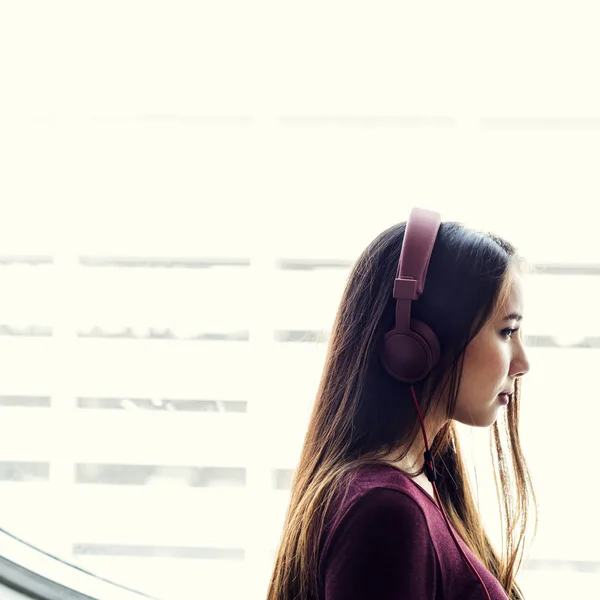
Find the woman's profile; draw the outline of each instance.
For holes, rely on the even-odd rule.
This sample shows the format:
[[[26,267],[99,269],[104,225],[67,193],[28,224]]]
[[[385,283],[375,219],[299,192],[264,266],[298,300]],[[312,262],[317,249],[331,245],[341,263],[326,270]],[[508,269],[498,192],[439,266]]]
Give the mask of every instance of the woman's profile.
[[[519,439],[520,380],[530,369],[520,330],[524,312],[522,278],[526,265],[509,242],[495,235],[471,230],[456,222],[442,222],[437,212],[414,208],[407,221],[388,228],[370,243],[353,265],[333,325],[321,379],[292,486],[289,505],[269,587],[268,600],[451,600],[524,598],[515,578],[523,557],[527,526],[533,523],[527,512],[536,499]],[[485,531],[470,488],[455,423],[490,429],[491,450],[502,518],[503,551],[496,550]]]

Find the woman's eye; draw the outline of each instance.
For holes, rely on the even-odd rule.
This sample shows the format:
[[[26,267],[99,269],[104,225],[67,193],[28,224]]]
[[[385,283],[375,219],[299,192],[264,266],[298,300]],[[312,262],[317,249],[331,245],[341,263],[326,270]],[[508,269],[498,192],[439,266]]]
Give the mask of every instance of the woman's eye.
[[[511,338],[514,333],[518,331],[518,328],[507,328],[501,331],[502,335],[507,338]]]

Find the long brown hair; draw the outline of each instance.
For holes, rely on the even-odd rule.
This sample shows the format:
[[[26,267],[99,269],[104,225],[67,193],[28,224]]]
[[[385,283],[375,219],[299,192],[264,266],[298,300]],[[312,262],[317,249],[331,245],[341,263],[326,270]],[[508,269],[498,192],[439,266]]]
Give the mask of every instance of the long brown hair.
[[[398,460],[404,457],[420,433],[417,412],[410,395],[410,386],[392,379],[381,366],[379,355],[384,334],[393,327],[395,303],[391,294],[406,225],[402,223],[385,230],[370,243],[352,267],[335,319],[320,383],[293,481],[288,509],[268,591],[268,600],[304,600],[318,597],[321,574],[319,570],[319,550],[326,512],[334,495],[344,489],[354,468],[398,450]],[[512,600],[524,598],[515,578],[523,557],[530,504],[537,508],[534,490],[521,448],[519,436],[520,386],[518,382],[502,428],[496,421],[491,429],[490,444],[503,536],[502,554],[497,552],[486,533],[472,495],[456,429],[452,421],[466,347],[494,313],[505,292],[510,269],[524,266],[512,245],[494,234],[472,231],[458,223],[444,222],[440,227],[430,261],[424,292],[412,307],[412,315],[428,323],[440,341],[441,361],[425,380],[414,385],[424,418],[436,408],[434,398],[446,397],[448,420],[430,445],[441,476],[437,488],[448,517],[468,546],[503,586]]]

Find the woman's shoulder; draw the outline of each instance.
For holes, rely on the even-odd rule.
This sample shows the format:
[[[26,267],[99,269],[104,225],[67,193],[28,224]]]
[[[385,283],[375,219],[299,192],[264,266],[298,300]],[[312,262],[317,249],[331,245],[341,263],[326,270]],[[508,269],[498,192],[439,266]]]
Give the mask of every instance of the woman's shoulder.
[[[418,507],[426,514],[434,506],[437,510],[437,505],[428,493],[401,470],[385,463],[367,463],[356,467],[349,473],[346,488],[343,494],[337,496],[342,511],[359,500],[364,504],[378,503],[383,497],[396,498],[404,505]],[[403,499],[397,494],[389,493],[390,491],[400,493]],[[405,497],[413,501],[407,504]]]
[[[439,559],[435,546],[432,542],[426,513],[428,507],[406,475],[392,467],[362,466],[350,475],[346,488],[341,490],[330,506],[330,517],[325,531],[324,544],[320,564],[320,571],[324,579],[323,585],[336,590],[332,597],[368,597],[368,586],[376,583],[386,589],[406,589],[410,579],[416,575],[421,579],[427,578],[431,586],[441,586],[441,575]],[[357,585],[363,594],[355,595]],[[399,570],[398,565],[405,565]]]
[[[339,490],[333,500],[330,523],[337,529],[352,517],[355,522],[360,519],[395,520],[409,520],[414,523],[422,523],[425,527],[427,520],[427,513],[431,510],[431,506],[427,504],[426,492],[417,486],[406,474],[390,466],[377,464],[366,464],[357,468],[350,474],[346,486]],[[385,513],[385,519],[381,518]]]
[[[429,536],[429,514],[433,510],[439,510],[431,498],[405,474],[397,469],[385,464],[378,463],[361,465],[350,472],[345,483],[334,496],[328,509],[325,524],[323,554],[326,556],[336,538],[350,530],[376,527],[379,523],[385,531],[381,534],[392,531],[394,525],[405,527],[407,523],[417,532],[422,531],[423,536]]]

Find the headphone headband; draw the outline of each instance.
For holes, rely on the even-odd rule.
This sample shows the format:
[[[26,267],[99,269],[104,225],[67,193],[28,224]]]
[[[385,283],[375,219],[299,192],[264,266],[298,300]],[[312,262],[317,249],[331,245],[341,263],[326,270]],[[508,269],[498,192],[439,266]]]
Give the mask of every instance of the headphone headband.
[[[411,301],[416,300],[423,291],[427,272],[433,248],[441,222],[440,213],[416,207],[411,210],[407,223],[398,266],[397,276],[394,282],[393,297],[398,300],[396,307],[396,329],[400,331],[408,331],[410,327]]]

